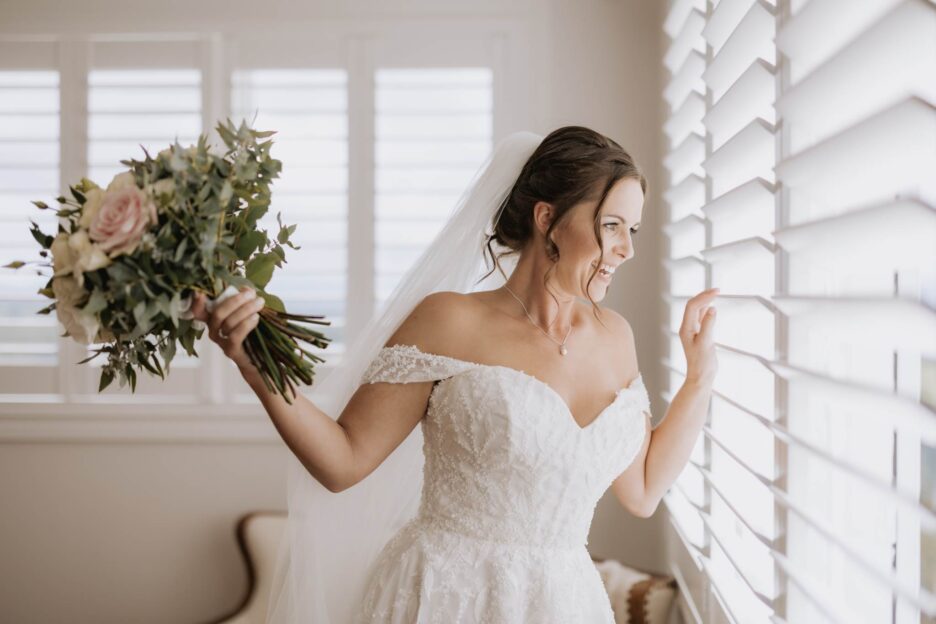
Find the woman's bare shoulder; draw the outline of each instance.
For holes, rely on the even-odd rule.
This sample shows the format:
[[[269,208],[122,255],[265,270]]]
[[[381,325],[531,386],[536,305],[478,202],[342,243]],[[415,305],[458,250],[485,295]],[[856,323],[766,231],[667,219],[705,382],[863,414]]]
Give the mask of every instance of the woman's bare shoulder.
[[[429,294],[420,301],[388,340],[386,346],[399,344],[414,345],[423,352],[444,355],[452,355],[460,352],[460,342],[471,337],[471,328],[476,321],[476,303],[466,294],[453,291],[440,291]]]
[[[601,318],[612,332],[617,337],[624,341],[633,340],[633,333],[631,325],[624,316],[612,308],[604,306],[599,306]]]
[[[637,370],[637,365],[635,338],[631,325],[625,317],[611,307],[599,306],[601,317],[604,323],[603,327],[599,323],[595,323],[596,327],[602,327],[599,331],[609,337],[601,342],[611,349],[612,353],[618,358],[623,354],[624,358],[620,361],[625,362],[629,370]]]

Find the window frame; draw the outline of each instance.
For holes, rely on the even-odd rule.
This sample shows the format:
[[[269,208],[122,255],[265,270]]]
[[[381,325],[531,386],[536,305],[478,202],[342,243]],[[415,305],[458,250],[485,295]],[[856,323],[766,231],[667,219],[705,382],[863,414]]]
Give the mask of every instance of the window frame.
[[[87,106],[87,87],[93,45],[139,47],[140,53],[127,58],[146,58],[146,47],[193,45],[202,77],[202,133],[231,113],[231,74],[237,69],[253,67],[339,67],[347,70],[349,135],[348,244],[347,334],[350,341],[371,317],[375,303],[373,267],[374,211],[374,71],[379,67],[436,67],[489,66],[493,73],[493,137],[496,142],[527,107],[532,89],[532,77],[515,69],[523,66],[534,18],[485,18],[474,21],[445,17],[426,20],[384,19],[362,26],[361,20],[339,20],[271,28],[261,32],[148,33],[140,35],[90,33],[67,37],[0,35],[0,48],[23,47],[22,59],[28,62],[33,41],[53,48],[61,84],[60,193],[87,173]],[[173,440],[277,442],[278,436],[259,403],[230,362],[204,338],[197,344],[201,366],[187,370],[198,376],[193,395],[140,394],[145,375],[140,377],[136,393],[110,397],[84,391],[95,369],[71,364],[85,357],[85,346],[60,336],[58,364],[46,370],[55,376],[60,392],[50,395],[0,395],[0,441],[154,441]],[[165,381],[151,380],[160,390],[171,389],[172,374]],[[247,65],[238,65],[238,59],[251,59]],[[166,406],[172,406],[172,417],[166,414]]]

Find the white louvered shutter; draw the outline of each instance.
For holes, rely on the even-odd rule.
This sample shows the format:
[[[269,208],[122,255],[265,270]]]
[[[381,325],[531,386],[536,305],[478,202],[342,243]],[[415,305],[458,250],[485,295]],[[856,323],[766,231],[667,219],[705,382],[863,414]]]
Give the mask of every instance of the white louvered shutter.
[[[347,72],[343,69],[307,67],[267,68],[237,69],[232,76],[232,108],[237,124],[243,119],[259,130],[276,130],[271,155],[284,163],[281,177],[274,181],[270,210],[258,224],[274,239],[278,231],[276,213],[281,213],[282,223],[297,226],[291,239],[300,249],[285,248],[287,264],[275,271],[266,290],[282,299],[290,313],[325,315],[330,325],[316,327],[333,340],[325,350],[304,345],[329,363],[333,363],[345,348],[345,318],[347,302],[348,262],[347,226],[348,200],[348,108]]]
[[[41,261],[38,245],[29,232],[29,220],[35,221],[46,234],[55,235],[57,226],[54,210],[58,205],[54,200],[60,193],[60,76],[57,68],[56,49],[53,44],[3,42],[0,46],[0,225],[0,266],[15,260]],[[37,311],[48,305],[51,301],[36,292],[46,284],[50,270],[42,268],[44,276],[37,275],[35,264],[16,270],[0,269],[0,390],[5,400],[56,392],[60,327],[54,315],[36,315]],[[50,210],[40,211],[32,203],[36,199],[50,205]]]
[[[376,70],[375,83],[375,275],[376,303],[378,311],[402,276],[413,264],[446,222],[458,199],[492,147],[493,117],[493,71],[485,67],[447,67],[443,68],[384,68]]]
[[[119,160],[145,157],[143,147],[153,156],[177,141],[183,146],[194,144],[203,129],[203,74],[200,64],[200,45],[193,41],[167,43],[108,41],[93,43],[90,48],[86,80],[87,114],[86,175],[104,189],[115,175],[128,169]],[[136,394],[169,400],[198,395],[200,391],[199,376],[194,371],[205,368],[204,360],[188,356],[180,346],[171,364],[170,373],[165,381],[144,372],[139,374]],[[101,394],[97,394],[101,366],[107,361],[103,355],[70,371],[76,376],[76,391],[86,393],[93,401],[131,397],[129,386],[122,388],[115,382]],[[207,343],[204,339],[195,346],[201,356]],[[77,361],[87,355],[79,353],[72,360]]]
[[[684,613],[696,621],[921,623],[936,617],[934,477],[936,316],[936,9],[931,2],[817,0],[773,3],[761,0],[681,1],[673,2],[664,27],[671,41],[665,60],[671,78],[666,88],[669,186],[669,319],[671,388],[679,387],[686,366],[676,332],[687,297],[709,286],[721,287],[717,333],[719,365],[708,424],[688,466],[665,499],[673,530],[668,557],[682,588]]]

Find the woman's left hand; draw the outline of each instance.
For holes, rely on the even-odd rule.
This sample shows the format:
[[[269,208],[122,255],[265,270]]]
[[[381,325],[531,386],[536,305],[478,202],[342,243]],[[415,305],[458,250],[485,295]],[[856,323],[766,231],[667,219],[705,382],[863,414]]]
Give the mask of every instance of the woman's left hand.
[[[687,364],[686,381],[711,387],[718,369],[714,343],[714,327],[716,310],[712,303],[720,289],[716,287],[705,290],[688,300],[679,334],[685,352]]]

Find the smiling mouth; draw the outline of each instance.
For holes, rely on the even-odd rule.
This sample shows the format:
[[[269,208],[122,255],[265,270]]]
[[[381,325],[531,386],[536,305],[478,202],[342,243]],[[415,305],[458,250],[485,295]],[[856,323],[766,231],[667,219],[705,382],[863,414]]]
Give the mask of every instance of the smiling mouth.
[[[608,271],[601,266],[598,271],[597,275],[607,281],[611,280],[614,271]],[[595,264],[591,264],[593,268],[600,265]]]

